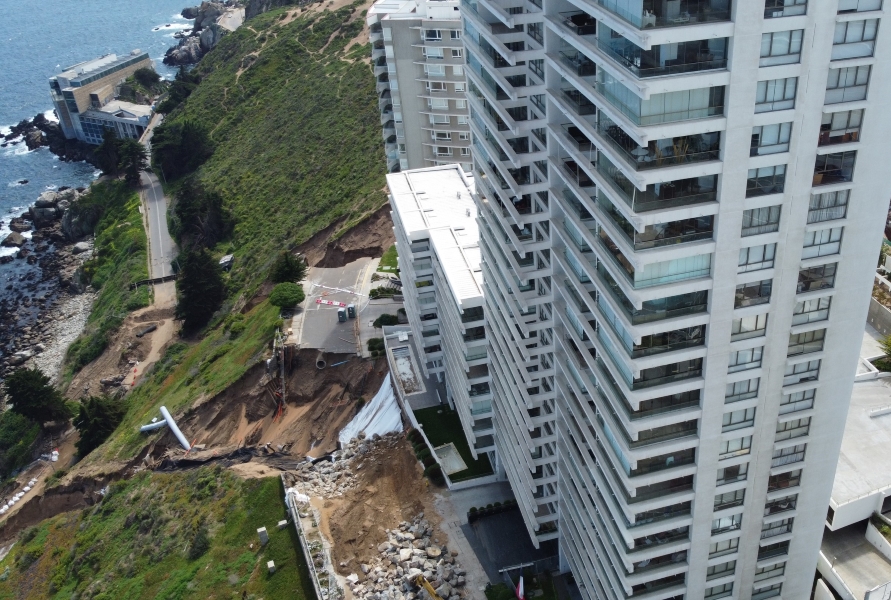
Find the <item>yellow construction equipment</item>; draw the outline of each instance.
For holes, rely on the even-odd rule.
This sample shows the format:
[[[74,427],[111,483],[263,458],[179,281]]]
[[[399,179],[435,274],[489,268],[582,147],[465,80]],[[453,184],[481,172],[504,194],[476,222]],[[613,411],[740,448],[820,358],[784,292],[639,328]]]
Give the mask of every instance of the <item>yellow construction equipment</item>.
[[[431,584],[429,582],[423,575],[424,574],[419,574],[415,579],[415,584],[422,587],[426,590],[433,600],[443,600],[435,591]]]

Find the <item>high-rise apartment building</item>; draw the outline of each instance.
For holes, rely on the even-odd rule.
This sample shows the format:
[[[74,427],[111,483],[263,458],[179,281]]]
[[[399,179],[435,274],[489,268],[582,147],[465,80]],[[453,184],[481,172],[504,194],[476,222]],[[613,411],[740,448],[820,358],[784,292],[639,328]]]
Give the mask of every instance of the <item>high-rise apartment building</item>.
[[[891,90],[888,68],[891,36],[882,33],[882,0],[463,0],[461,6],[472,136],[497,450],[534,541],[558,538],[563,567],[571,569],[586,599],[808,598],[811,588],[891,185],[883,169],[891,121],[882,105]]]
[[[388,168],[390,172],[456,163],[470,171],[472,164],[470,149],[469,113],[465,96],[464,60],[458,0],[378,0],[368,12],[367,19],[372,47],[372,61],[379,99]]]
[[[490,377],[485,332],[477,210],[473,197],[473,177],[457,164],[394,173],[387,176],[406,312],[416,340],[422,341],[418,349],[424,374],[445,382],[446,400],[458,413],[471,452],[476,459],[482,454],[489,454],[490,464],[495,465]]]

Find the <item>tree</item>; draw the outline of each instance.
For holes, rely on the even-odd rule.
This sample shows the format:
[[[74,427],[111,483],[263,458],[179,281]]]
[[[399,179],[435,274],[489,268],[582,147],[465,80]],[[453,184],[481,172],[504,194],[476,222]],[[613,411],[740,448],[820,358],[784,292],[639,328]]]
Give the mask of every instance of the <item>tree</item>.
[[[158,105],[157,112],[164,114],[168,114],[185,101],[197,87],[201,77],[189,71],[182,65],[168,91],[167,98]]]
[[[209,158],[213,151],[212,145],[205,129],[191,121],[164,123],[155,128],[152,139],[152,162],[161,167],[167,179],[175,179],[194,171]]]
[[[49,377],[36,369],[19,369],[7,377],[4,386],[12,406],[11,410],[38,423],[59,420],[67,420],[71,416],[62,394],[51,385]]]
[[[149,67],[144,67],[137,70],[133,73],[134,79],[142,86],[150,90],[161,81],[160,75],[151,68]]]
[[[78,455],[83,457],[103,443],[114,431],[123,419],[126,411],[124,406],[120,401],[114,400],[106,396],[96,397],[92,396],[81,402],[78,413],[73,420],[73,425],[78,429],[79,439],[76,444]]]
[[[97,165],[104,174],[113,177],[117,176],[120,161],[119,150],[119,139],[114,128],[106,128],[103,133],[103,142],[95,149],[95,154],[98,165]]]
[[[301,259],[296,258],[293,254],[287,251],[282,251],[271,268],[270,278],[273,283],[294,282],[299,282],[305,277],[306,269],[305,262]]]
[[[193,177],[185,180],[176,195],[176,203],[173,210],[174,214],[173,231],[181,246],[212,247],[224,238],[231,232],[233,225],[230,214],[223,206],[223,199],[218,193],[206,190],[200,181]]]
[[[290,282],[285,282],[275,286],[268,299],[272,305],[282,308],[289,308],[301,303],[305,298],[305,294],[301,285]]]
[[[140,179],[140,173],[148,167],[148,162],[147,153],[144,146],[136,140],[128,138],[119,140],[118,149],[119,157],[118,170],[124,174],[125,181],[130,185],[134,187],[139,185]]]
[[[184,330],[195,330],[206,324],[222,304],[225,294],[225,286],[219,265],[205,249],[189,248],[181,260],[181,276],[177,281],[178,301],[176,309],[176,318],[184,320]]]

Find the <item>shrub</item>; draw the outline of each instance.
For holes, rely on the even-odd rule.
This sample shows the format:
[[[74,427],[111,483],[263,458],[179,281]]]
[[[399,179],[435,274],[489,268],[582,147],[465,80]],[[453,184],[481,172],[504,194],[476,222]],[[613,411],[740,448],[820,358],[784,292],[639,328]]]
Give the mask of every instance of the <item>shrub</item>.
[[[287,251],[283,251],[278,256],[270,271],[270,278],[273,283],[298,282],[305,278],[306,266],[303,260],[297,258],[291,253]]]
[[[436,463],[435,459],[431,456],[425,456],[421,461],[425,468],[429,467]]]
[[[495,502],[494,505],[495,508],[501,507],[502,505],[502,503],[500,502]]]
[[[382,351],[384,348],[384,342],[383,338],[370,338],[367,343],[368,350],[373,352],[378,351]]]
[[[487,504],[486,509],[491,509],[493,508],[493,504],[492,503],[488,503],[490,504]]]
[[[431,481],[438,484],[442,484],[444,481],[444,476],[442,472],[441,468],[439,464],[434,464],[424,469],[424,473]]]
[[[478,512],[478,509],[476,507],[472,507],[469,509],[469,513],[474,513]]]
[[[188,556],[190,560],[194,560],[202,556],[210,547],[210,541],[208,536],[206,527],[202,524],[198,529],[190,546]]]
[[[136,70],[134,73],[134,79],[141,85],[147,88],[151,89],[152,87],[160,82],[160,78],[159,74],[149,67],[144,67]]]
[[[373,323],[374,328],[380,328],[383,326],[392,326],[398,324],[398,319],[395,315],[387,314],[381,314]]]
[[[72,422],[79,432],[79,438],[76,444],[78,455],[82,458],[105,441],[114,431],[122,421],[126,411],[125,405],[121,401],[112,399],[107,396],[96,397],[92,396],[81,402],[79,412]]]
[[[305,298],[305,294],[301,285],[290,282],[284,282],[276,285],[269,297],[269,302],[274,306],[282,308],[290,308],[302,302]]]
[[[421,461],[422,461],[426,458],[431,457],[431,453],[429,449],[427,448],[423,448],[416,452],[417,459]]]
[[[37,423],[62,419],[67,420],[71,416],[62,394],[52,386],[49,378],[37,369],[19,369],[7,377],[5,383],[5,390],[12,405],[11,410]]]
[[[214,260],[205,249],[188,251],[181,261],[182,273],[176,284],[178,295],[178,301],[176,309],[176,317],[184,320],[184,329],[189,330],[194,330],[206,324],[214,313],[219,309],[225,296],[225,287],[218,261]]]

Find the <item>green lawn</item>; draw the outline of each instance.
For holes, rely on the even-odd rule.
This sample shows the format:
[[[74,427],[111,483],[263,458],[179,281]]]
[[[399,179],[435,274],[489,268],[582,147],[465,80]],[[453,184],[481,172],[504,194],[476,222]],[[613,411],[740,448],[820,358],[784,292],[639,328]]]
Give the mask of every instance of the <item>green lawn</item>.
[[[104,499],[92,508],[61,514],[25,531],[0,566],[0,599],[62,598],[126,599],[157,598],[172,600],[191,598],[315,599],[306,561],[293,526],[278,531],[277,522],[287,517],[280,478],[242,480],[223,468],[208,467],[165,475],[142,472],[131,479],[112,484]],[[266,526],[271,541],[261,549],[256,529]],[[268,560],[274,560],[277,571],[270,576],[266,566]]]
[[[378,271],[387,272],[397,272],[398,268],[397,253],[396,247],[394,244],[385,252],[380,261]]]
[[[450,480],[454,482],[489,475],[494,472],[487,455],[483,453],[478,460],[474,460],[468,444],[457,412],[446,408],[432,407],[414,411],[415,417],[422,426],[425,434],[432,445],[436,447],[452,442],[455,446],[468,468],[449,476]]]

